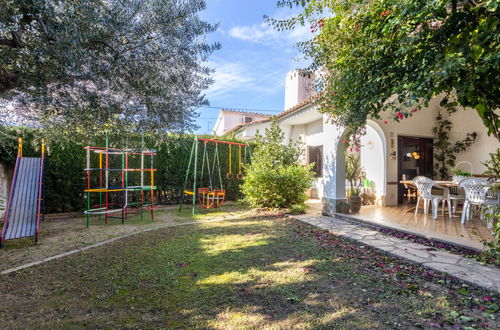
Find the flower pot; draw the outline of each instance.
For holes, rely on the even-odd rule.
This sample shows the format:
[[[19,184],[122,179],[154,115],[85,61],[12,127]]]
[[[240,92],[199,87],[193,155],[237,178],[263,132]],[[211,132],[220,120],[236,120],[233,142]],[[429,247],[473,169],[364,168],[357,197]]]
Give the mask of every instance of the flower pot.
[[[362,201],[361,196],[357,195],[352,195],[349,197],[349,201],[351,213],[358,213],[360,210],[362,205]]]

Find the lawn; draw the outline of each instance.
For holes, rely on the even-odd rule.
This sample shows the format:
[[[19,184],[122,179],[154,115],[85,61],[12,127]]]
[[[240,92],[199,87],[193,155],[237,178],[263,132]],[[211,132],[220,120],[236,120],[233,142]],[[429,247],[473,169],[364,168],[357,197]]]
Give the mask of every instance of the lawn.
[[[121,224],[121,219],[111,218],[106,225],[103,219],[99,220],[97,216],[92,217],[90,227],[86,229],[84,216],[72,217],[60,217],[48,216],[41,226],[40,240],[35,246],[33,238],[29,238],[6,241],[4,249],[0,249],[0,271],[22,265],[31,262],[36,262],[55,255],[73,250],[139,231],[166,227],[188,222],[203,221],[233,217],[250,212],[238,204],[230,202],[224,205],[224,209],[201,209],[193,216],[189,204],[179,214],[177,206],[173,206],[156,209],[153,222],[149,212],[144,212],[143,219],[138,215],[132,215],[127,218],[125,224]],[[0,221],[0,227],[4,222]]]
[[[0,283],[0,316],[3,328],[17,327],[74,328],[153,328],[294,328],[406,328],[453,327],[495,328],[499,326],[497,298],[491,294],[451,280],[446,275],[433,273],[342,239],[292,219],[270,213],[242,216],[237,219],[158,229],[21,271],[2,276]]]

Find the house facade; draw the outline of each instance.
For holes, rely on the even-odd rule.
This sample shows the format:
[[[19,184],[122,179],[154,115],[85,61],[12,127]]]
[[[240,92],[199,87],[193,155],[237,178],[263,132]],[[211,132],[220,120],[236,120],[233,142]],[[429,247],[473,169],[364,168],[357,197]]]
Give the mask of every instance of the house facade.
[[[271,117],[265,114],[226,109],[221,109],[216,121],[212,130],[212,134],[217,136],[221,136],[238,126],[250,123],[268,119]]]
[[[393,120],[393,114],[388,112],[381,114],[381,119],[367,119],[365,133],[360,140],[361,147],[359,151],[362,165],[366,173],[367,180],[373,192],[375,204],[383,206],[396,206],[402,199],[402,188],[399,181],[406,178],[410,179],[418,175],[432,176],[433,166],[433,149],[434,135],[433,130],[438,124],[437,115],[444,110],[440,105],[441,97],[436,97],[424,108],[416,112],[409,118],[397,122]],[[331,123],[326,115],[319,113],[311,97],[310,98],[284,111],[275,117],[285,136],[285,140],[302,141],[305,149],[304,163],[315,163],[317,176],[310,196],[322,199],[323,214],[334,215],[346,201],[345,166],[345,158],[344,129]],[[447,118],[453,125],[448,140],[453,143],[464,139],[468,133],[475,132],[476,140],[467,150],[457,155],[456,163],[465,161],[463,169],[481,175],[485,169],[483,162],[489,159],[489,154],[495,151],[500,145],[496,138],[487,135],[487,130],[474,109],[459,109]],[[238,139],[252,141],[258,133],[263,134],[272,121],[268,119],[259,122],[249,123],[236,128],[231,131]]]

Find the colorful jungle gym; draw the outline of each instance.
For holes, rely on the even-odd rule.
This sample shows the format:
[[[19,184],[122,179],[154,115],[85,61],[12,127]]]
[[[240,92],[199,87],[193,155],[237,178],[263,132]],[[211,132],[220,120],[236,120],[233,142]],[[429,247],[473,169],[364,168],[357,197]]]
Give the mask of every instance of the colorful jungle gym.
[[[192,209],[194,215],[197,201],[204,209],[213,208],[218,208],[224,203],[226,196],[226,191],[223,185],[221,167],[219,155],[219,145],[228,145],[228,170],[226,174],[226,179],[231,179],[235,178],[233,171],[234,166],[233,159],[234,147],[237,147],[237,153],[238,161],[236,178],[241,180],[243,177],[243,163],[246,163],[247,155],[251,158],[251,152],[248,144],[210,139],[199,138],[195,136],[191,150],[187,169],[184,184],[179,211],[181,211],[184,201],[186,195],[192,196]],[[209,187],[198,187],[197,189],[198,180],[197,176],[199,159],[198,154],[198,144],[203,141],[203,152],[200,176],[200,186],[202,186],[207,182]],[[193,190],[187,190],[188,181],[191,170],[193,174]],[[208,148],[213,143],[213,155],[211,160]],[[215,175],[218,174],[218,186],[215,185]],[[205,166],[208,182],[204,181]]]
[[[158,170],[153,167],[156,150],[138,149],[120,149],[108,147],[108,138],[105,147],[85,147],[86,153],[86,166],[85,170],[87,179],[87,209],[83,212],[86,216],[86,227],[90,226],[90,217],[95,214],[107,224],[109,218],[119,218],[123,224],[129,214],[140,214],[142,220],[144,211],[149,209],[153,221],[155,206],[155,192],[157,188],[154,184],[154,173]],[[92,204],[92,196],[98,197],[98,203]],[[98,167],[90,167],[97,162]],[[94,171],[99,175],[91,176]],[[115,217],[116,212],[121,214]]]
[[[18,151],[11,186],[7,203],[4,221],[0,239],[0,247],[3,247],[6,240],[16,239],[26,237],[34,237],[36,244],[39,236],[40,222],[43,217],[43,206],[42,202],[43,198],[43,177],[45,153],[45,145],[43,139],[41,149],[41,158],[27,157],[23,157],[23,143],[22,138],[19,138]]]

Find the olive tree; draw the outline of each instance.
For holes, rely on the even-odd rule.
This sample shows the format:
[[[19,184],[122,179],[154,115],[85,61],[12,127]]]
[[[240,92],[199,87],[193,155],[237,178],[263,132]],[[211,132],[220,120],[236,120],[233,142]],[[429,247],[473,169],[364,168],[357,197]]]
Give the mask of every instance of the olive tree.
[[[211,83],[210,75],[212,71],[204,63],[207,58],[220,45],[207,43],[205,36],[218,27],[200,19],[198,13],[206,7],[205,0],[2,0],[0,7],[0,104],[10,104],[2,107],[8,113],[7,120],[14,115],[31,118],[46,124],[66,126],[73,124],[86,129],[118,121],[144,129],[185,130],[193,127],[193,107],[207,103],[202,91]]]

